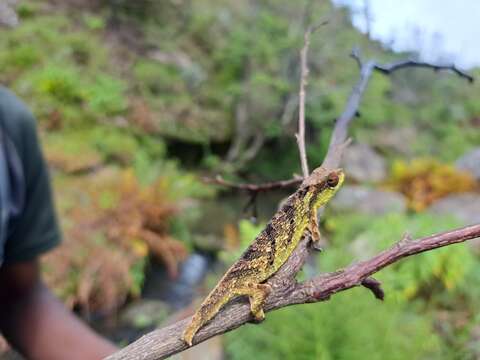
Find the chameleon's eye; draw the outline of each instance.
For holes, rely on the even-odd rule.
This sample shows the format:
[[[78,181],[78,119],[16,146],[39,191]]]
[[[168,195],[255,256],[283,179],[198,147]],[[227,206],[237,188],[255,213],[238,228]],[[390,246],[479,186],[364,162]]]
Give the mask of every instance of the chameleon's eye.
[[[339,176],[335,173],[330,173],[328,176],[327,181],[327,185],[331,188],[335,188],[337,185],[339,181]]]

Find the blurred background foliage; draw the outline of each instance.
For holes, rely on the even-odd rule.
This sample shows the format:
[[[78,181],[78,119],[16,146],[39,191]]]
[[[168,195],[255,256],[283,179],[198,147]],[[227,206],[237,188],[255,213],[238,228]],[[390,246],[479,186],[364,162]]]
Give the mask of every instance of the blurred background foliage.
[[[181,262],[198,249],[219,257],[197,296],[201,297],[269,219],[285,192],[259,198],[259,223],[253,224],[241,211],[248,199],[244,194],[232,194],[201,182],[201,176],[221,173],[231,180],[258,181],[287,178],[300,171],[295,139],[298,100],[299,54],[306,25],[329,19],[312,38],[309,60],[310,75],[306,108],[308,156],[313,167],[323,159],[334,120],[341,112],[359,73],[356,64],[347,56],[355,45],[368,57],[388,62],[411,54],[395,54],[352,28],[347,10],[334,7],[328,2],[178,0],[156,2],[119,0],[107,2],[93,0],[47,1],[27,0],[18,4],[19,27],[3,31],[0,40],[0,81],[24,99],[36,116],[47,160],[52,168],[57,204],[64,231],[64,246],[47,256],[44,267],[47,281],[67,304],[85,316],[121,314],[123,307],[142,298],[142,289],[151,261],[160,261],[170,279],[178,278]],[[430,211],[432,204],[458,193],[478,194],[479,184],[473,173],[456,168],[455,160],[480,144],[479,83],[469,84],[450,73],[409,68],[389,77],[374,74],[360,108],[360,115],[350,131],[355,141],[369,145],[384,161],[386,169],[382,179],[349,177],[350,186],[393,192],[405,199],[406,207],[393,212],[330,211],[322,227],[327,240],[318,264],[308,266],[304,275],[333,270],[369,256],[399,240],[405,231],[419,237],[468,223],[463,217]],[[224,344],[227,359],[285,359],[429,358],[462,359],[478,357],[479,319],[475,309],[479,307],[480,264],[477,246],[460,245],[417,256],[383,271],[378,277],[385,285],[387,300],[380,305],[362,288],[333,297],[328,303],[292,307],[270,314],[262,326],[246,326],[226,336]]]

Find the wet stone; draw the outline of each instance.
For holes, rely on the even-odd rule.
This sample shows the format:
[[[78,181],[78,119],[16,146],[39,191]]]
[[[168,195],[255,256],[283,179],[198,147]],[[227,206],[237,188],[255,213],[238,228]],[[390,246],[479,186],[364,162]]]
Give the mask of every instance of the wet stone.
[[[391,212],[405,212],[407,208],[407,203],[405,197],[401,194],[394,192],[374,189],[365,186],[353,185],[344,185],[330,203],[329,208],[339,212],[357,212],[372,215],[379,215]]]
[[[454,216],[466,224],[464,225],[470,225],[480,223],[480,194],[474,193],[464,193],[460,194],[454,194],[443,198],[435,202],[430,206],[429,211],[435,214]]]
[[[455,164],[458,169],[469,172],[473,175],[475,179],[480,180],[480,148],[476,148],[469,152],[468,152],[458,159]]]
[[[387,170],[386,163],[382,156],[369,146],[365,144],[353,144],[346,149],[342,162],[342,164],[349,179],[352,179],[359,182],[378,182],[384,180],[387,175]]]

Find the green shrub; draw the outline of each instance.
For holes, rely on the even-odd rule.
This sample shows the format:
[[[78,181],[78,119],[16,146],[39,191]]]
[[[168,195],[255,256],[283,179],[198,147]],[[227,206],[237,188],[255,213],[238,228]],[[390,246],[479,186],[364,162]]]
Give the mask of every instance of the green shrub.
[[[103,116],[107,117],[119,114],[123,112],[127,109],[127,101],[125,97],[126,87],[125,83],[122,81],[105,74],[100,74],[94,82],[88,85],[87,92],[87,104],[91,111],[98,116]]]
[[[344,266],[350,261],[357,259],[359,256],[368,257],[393,245],[402,238],[405,232],[416,238],[433,234],[460,226],[460,222],[451,217],[438,216],[423,213],[413,216],[398,214],[390,214],[374,218],[366,216],[357,215],[333,217],[328,220],[327,227],[333,231],[332,247],[328,249],[320,262],[323,269]],[[419,296],[428,299],[447,291],[453,291],[465,283],[467,276],[478,261],[466,244],[461,244],[423,253],[404,260],[380,272],[377,276],[383,283],[389,298],[402,302]],[[357,243],[358,248],[365,249],[363,255],[354,250],[352,243]]]
[[[40,96],[47,96],[54,101],[56,106],[67,105],[80,105],[87,98],[82,85],[83,79],[79,70],[73,67],[61,66],[58,64],[47,66],[38,72],[34,81],[34,91]]]
[[[51,118],[52,114],[61,121],[61,126],[76,126],[90,124],[92,120],[100,120],[125,113],[127,109],[126,84],[111,68],[109,49],[102,45],[103,40],[98,32],[100,18],[85,16],[84,20],[92,26],[81,28],[71,21],[70,17],[60,13],[52,15],[39,12],[28,16],[18,27],[6,32],[0,40],[0,45],[3,50],[0,55],[0,66],[3,70],[0,79],[22,97],[27,99],[33,111],[40,121]],[[26,3],[26,8],[31,3]]]
[[[277,359],[294,359],[305,360],[309,359],[338,360],[369,359],[373,360],[388,359],[392,360],[442,358],[442,345],[427,319],[405,311],[404,307],[389,303],[381,304],[363,289],[355,289],[346,293],[335,295],[329,302],[316,304],[301,305],[283,309],[266,315],[266,321],[258,326],[248,325],[226,335],[226,351],[231,360],[253,359],[264,360]]]

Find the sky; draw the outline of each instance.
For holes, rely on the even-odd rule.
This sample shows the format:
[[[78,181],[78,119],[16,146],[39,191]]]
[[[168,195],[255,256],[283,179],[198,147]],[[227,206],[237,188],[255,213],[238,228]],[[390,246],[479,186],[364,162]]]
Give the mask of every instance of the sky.
[[[369,3],[371,37],[382,42],[395,51],[417,51],[421,59],[435,61],[453,62],[460,67],[469,68],[480,65],[480,0],[349,0],[332,0],[337,5],[346,5],[353,10],[352,20],[355,27],[363,31],[366,29],[363,8],[365,2]]]

